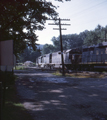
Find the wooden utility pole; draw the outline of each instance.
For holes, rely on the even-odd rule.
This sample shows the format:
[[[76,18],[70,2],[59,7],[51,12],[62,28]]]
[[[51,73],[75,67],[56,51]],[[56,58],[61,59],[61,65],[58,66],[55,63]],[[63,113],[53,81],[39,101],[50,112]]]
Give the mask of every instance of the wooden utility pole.
[[[106,36],[107,30],[105,28],[105,43],[106,41]]]
[[[66,21],[70,21],[70,19],[62,19],[58,18],[60,19],[56,19],[60,21],[59,22],[58,24],[51,24],[51,23],[48,25],[59,25],[59,29],[57,28],[53,28],[53,30],[59,30],[60,36],[60,41],[61,47],[60,45],[61,49],[61,53],[62,67],[62,74],[64,77],[65,73],[64,68],[64,64],[63,51],[62,38],[62,34],[61,30],[67,30],[64,28],[65,29],[61,29],[61,25],[71,25],[69,24],[61,24],[61,20]]]

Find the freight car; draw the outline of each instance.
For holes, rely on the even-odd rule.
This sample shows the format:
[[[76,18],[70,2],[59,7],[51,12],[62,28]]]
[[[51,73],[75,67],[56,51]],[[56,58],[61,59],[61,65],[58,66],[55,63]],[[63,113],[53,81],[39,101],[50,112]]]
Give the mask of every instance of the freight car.
[[[80,48],[76,48],[63,51],[64,65],[66,68],[76,70],[91,70],[102,69],[106,69],[107,71],[107,42],[102,42],[104,43],[100,43],[100,44],[87,47]],[[36,60],[36,65],[42,68],[60,68],[62,67],[61,56],[61,52],[59,51],[57,52],[55,52],[41,56]]]

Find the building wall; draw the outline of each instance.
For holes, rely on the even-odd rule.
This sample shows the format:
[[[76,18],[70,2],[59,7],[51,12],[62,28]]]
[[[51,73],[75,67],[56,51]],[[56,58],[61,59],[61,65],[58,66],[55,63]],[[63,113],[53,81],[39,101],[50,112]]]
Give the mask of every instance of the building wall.
[[[13,52],[13,40],[8,40],[6,41],[0,41],[0,70],[5,71],[7,68],[7,71],[11,71],[15,63],[15,59],[14,61],[15,58]]]

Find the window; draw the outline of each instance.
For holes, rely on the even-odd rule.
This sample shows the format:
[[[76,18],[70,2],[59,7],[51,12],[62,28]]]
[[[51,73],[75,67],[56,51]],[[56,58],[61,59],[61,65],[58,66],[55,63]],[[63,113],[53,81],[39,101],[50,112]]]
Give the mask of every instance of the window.
[[[100,54],[99,53],[98,49],[97,51],[96,49],[96,55]]]

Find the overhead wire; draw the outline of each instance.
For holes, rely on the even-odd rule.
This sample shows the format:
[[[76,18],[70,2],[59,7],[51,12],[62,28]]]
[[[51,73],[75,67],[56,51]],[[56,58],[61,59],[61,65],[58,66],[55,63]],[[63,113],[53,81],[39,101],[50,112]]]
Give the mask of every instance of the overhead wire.
[[[103,3],[107,2],[107,0],[106,0],[102,2],[90,7],[86,9],[84,9],[81,11],[69,16],[69,17],[72,16],[77,15],[83,12],[85,12],[90,9],[93,8],[97,7],[98,6]]]
[[[86,18],[86,15],[88,15],[87,13],[86,15],[83,12],[85,10],[86,13],[86,10],[89,10],[90,9],[90,11],[92,12],[92,8],[94,8],[94,11],[95,11],[96,7],[98,8],[98,6],[107,2],[107,0],[97,4],[86,9],[83,10],[73,15],[76,15],[76,17],[72,19],[76,19],[75,21],[76,26],[78,26],[79,27],[79,25],[81,25],[81,24],[89,24],[89,23],[92,23],[95,22],[99,20],[99,21],[102,20],[102,19],[105,20],[107,17],[102,18],[98,19],[96,18],[96,20],[95,19],[90,21],[86,21],[86,22],[83,21],[81,22],[79,21],[79,23],[78,22],[76,22],[76,20],[78,20],[80,18],[85,15]],[[80,14],[80,13],[83,13],[83,14]],[[79,14],[79,16],[77,16]],[[72,15],[70,15],[71,17]],[[78,19],[75,18],[78,18]],[[90,14],[92,14],[90,13]],[[69,18],[71,18],[69,17]],[[71,20],[73,20],[71,19]]]

